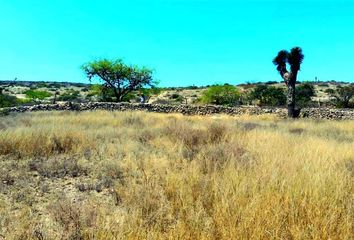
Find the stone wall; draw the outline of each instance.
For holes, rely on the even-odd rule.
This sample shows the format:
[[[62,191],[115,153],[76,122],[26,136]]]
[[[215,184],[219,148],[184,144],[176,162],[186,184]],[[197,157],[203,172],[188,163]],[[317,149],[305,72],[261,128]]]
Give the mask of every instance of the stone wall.
[[[49,111],[85,111],[100,110],[123,111],[142,111],[162,113],[179,113],[187,115],[209,115],[216,114],[239,115],[247,114],[251,115],[274,114],[285,119],[287,115],[287,110],[284,108],[273,108],[250,106],[228,107],[207,105],[209,106],[185,105],[169,105],[147,104],[114,103],[59,103],[57,104],[52,104],[29,106],[23,106],[8,108],[1,111],[20,113],[18,112]],[[301,117],[306,118],[323,119],[346,120],[354,120],[354,109],[342,109],[320,108],[306,108],[301,110]]]

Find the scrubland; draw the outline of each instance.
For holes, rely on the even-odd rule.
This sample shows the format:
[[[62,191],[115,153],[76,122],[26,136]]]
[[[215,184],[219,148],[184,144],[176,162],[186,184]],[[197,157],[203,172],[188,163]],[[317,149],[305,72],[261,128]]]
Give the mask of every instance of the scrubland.
[[[0,239],[323,239],[353,239],[354,201],[354,122],[344,121],[282,120],[272,116],[242,117],[212,116],[205,117],[195,116],[169,115],[137,112],[114,112],[98,111],[78,113],[70,112],[30,113],[0,117]]]

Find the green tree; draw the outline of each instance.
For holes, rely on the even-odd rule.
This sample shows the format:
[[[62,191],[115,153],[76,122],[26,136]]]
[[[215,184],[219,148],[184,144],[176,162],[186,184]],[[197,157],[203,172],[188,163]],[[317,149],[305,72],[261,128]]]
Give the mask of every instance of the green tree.
[[[346,86],[338,86],[335,92],[332,96],[336,100],[334,100],[337,107],[343,108],[347,108],[351,107],[350,102],[351,100],[354,96],[354,85],[350,85]]]
[[[249,97],[250,100],[258,100],[260,104],[260,105],[273,106],[281,106],[285,105],[286,101],[286,96],[283,90],[283,89],[272,86],[266,85],[258,85],[250,92]]]
[[[240,98],[240,94],[236,87],[229,85],[215,85],[210,87],[202,93],[201,99],[200,99],[202,103],[206,104],[227,105],[233,105],[237,104]]]
[[[274,58],[273,62],[277,67],[277,69],[284,81],[288,89],[287,96],[288,113],[288,117],[293,118],[298,117],[300,110],[295,109],[295,104],[296,100],[295,93],[295,87],[297,79],[298,72],[303,61],[304,57],[303,52],[302,54],[302,49],[298,47],[293,47],[290,52],[284,50],[280,51],[276,57]],[[287,68],[287,64],[291,65],[290,66],[290,73]]]
[[[122,102],[128,95],[134,91],[142,88],[146,86],[154,87],[157,83],[153,81],[152,70],[144,67],[140,68],[140,67],[128,65],[124,63],[121,59],[113,60],[104,59],[102,60],[94,61],[83,65],[82,68],[84,72],[85,72],[90,81],[93,78],[98,77],[103,83],[103,91],[112,91],[114,95],[116,102]]]
[[[306,83],[299,85],[296,89],[296,94],[295,92],[296,97],[296,101],[300,107],[305,107],[309,105],[309,104],[312,100],[311,98],[315,96],[315,89],[313,85],[308,83]]]

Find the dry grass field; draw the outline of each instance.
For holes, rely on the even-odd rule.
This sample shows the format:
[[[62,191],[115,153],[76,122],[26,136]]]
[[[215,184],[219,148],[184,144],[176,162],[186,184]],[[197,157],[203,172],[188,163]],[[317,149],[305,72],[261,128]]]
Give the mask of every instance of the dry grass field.
[[[339,122],[304,120],[289,121],[270,116],[253,117],[249,116],[236,117],[218,116],[209,117],[155,114],[138,112],[111,112],[100,111],[79,113],[71,112],[30,113],[0,117],[0,239],[353,239],[354,219],[354,122]]]

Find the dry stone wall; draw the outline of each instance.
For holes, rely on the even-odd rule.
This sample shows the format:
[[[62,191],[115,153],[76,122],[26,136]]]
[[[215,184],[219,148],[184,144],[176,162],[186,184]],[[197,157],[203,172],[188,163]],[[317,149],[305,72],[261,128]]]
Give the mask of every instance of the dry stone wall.
[[[17,113],[23,112],[44,111],[89,111],[100,110],[123,111],[143,111],[161,113],[180,113],[186,115],[210,115],[215,114],[238,115],[242,115],[247,114],[251,115],[274,114],[285,119],[287,115],[287,109],[283,108],[272,108],[266,107],[246,106],[230,107],[209,105],[205,106],[191,105],[170,105],[148,104],[113,103],[59,103],[57,104],[50,104],[30,106],[23,106],[8,108],[2,111]],[[300,117],[305,118],[322,119],[345,120],[354,120],[354,109],[342,109],[320,108],[306,108],[301,110],[301,114]]]

